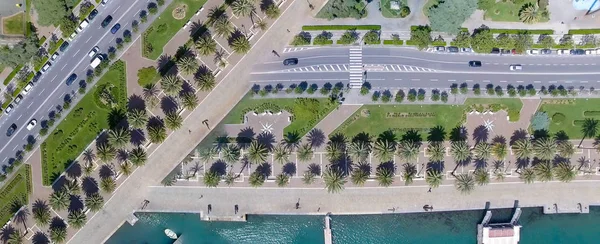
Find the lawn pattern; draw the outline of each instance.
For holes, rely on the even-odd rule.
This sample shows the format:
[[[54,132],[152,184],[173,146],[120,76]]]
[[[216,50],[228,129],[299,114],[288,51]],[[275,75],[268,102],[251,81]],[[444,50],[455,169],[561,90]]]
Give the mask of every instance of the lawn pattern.
[[[549,127],[549,132],[552,134],[562,130],[573,139],[580,139],[583,135],[581,131],[581,124],[584,119],[589,118],[600,120],[600,109],[598,105],[600,103],[600,99],[544,99],[537,112],[546,112],[551,120],[556,113],[561,113],[565,116],[565,120],[559,124],[552,120]]]
[[[12,205],[14,201],[24,201],[21,203],[25,204],[28,203],[29,195],[32,191],[31,180],[31,166],[27,164],[23,164],[19,169],[13,177],[0,190],[0,219],[1,223],[5,223],[9,221],[12,217],[15,212]]]

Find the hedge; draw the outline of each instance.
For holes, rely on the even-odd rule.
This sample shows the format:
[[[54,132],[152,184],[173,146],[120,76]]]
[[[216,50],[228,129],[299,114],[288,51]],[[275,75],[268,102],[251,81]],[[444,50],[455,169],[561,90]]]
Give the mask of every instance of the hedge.
[[[23,67],[22,65],[18,65],[18,66],[14,68],[12,72],[6,77],[3,83],[4,85],[8,85],[10,82]]]
[[[64,42],[64,38],[63,40],[62,38],[58,40],[55,47],[54,47],[50,50],[49,50],[48,54],[52,55],[55,51],[56,52]]]
[[[404,43],[404,41],[402,40],[383,40],[383,44],[386,45],[403,45]]]
[[[549,29],[530,30],[524,29],[489,29],[490,32],[494,34],[519,34],[523,33],[530,34],[537,34],[541,35],[545,34],[550,35],[554,34],[554,31]]]
[[[46,40],[47,39],[46,36],[42,36],[42,38],[40,38],[39,43],[40,46],[42,46]]]
[[[39,71],[48,60],[50,58],[47,56],[45,56],[39,64],[34,67],[34,69],[36,72]]]
[[[435,41],[430,45],[435,46],[445,46],[448,44],[444,41]]]
[[[307,26],[303,26],[302,29],[304,31],[312,31],[331,30],[377,30],[377,31],[381,30],[381,26],[379,25],[309,25]]]
[[[600,29],[572,29],[574,30],[569,30],[568,34],[575,35],[595,34],[600,34]]]
[[[326,41],[319,42],[313,41],[313,45],[331,45],[333,44],[333,40],[324,40]]]

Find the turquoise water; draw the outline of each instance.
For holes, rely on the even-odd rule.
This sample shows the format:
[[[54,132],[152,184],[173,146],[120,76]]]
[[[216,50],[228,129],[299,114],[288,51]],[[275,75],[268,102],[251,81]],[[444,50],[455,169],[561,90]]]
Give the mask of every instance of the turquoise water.
[[[289,215],[250,215],[247,222],[200,222],[198,214],[164,213],[138,213],[139,220],[134,227],[125,223],[106,243],[174,243],[163,234],[164,228],[170,228],[180,235],[184,243],[266,243],[296,243],[301,244],[324,243],[323,230],[323,216]],[[332,229],[335,244],[366,243],[409,243],[422,244],[476,243],[476,225],[483,219],[484,211],[466,211],[371,215],[332,215]],[[576,214],[544,215],[541,208],[524,208],[521,217],[521,244],[535,243],[554,244],[599,243],[600,237],[600,207],[590,207],[590,214]],[[511,209],[493,210],[492,222],[509,222],[512,213]]]

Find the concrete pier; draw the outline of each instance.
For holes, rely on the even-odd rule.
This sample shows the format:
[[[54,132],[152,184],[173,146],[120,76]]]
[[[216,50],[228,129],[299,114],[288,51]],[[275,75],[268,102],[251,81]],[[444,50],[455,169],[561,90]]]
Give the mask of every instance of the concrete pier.
[[[520,239],[520,230],[521,226],[517,224],[521,214],[521,208],[516,208],[510,223],[498,223],[490,224],[489,222],[492,216],[492,211],[487,211],[481,224],[477,225],[477,244],[518,244]]]
[[[325,244],[333,244],[332,238],[332,234],[330,226],[330,218],[328,213],[325,217],[325,223],[324,234]]]
[[[589,204],[577,203],[575,204],[560,204],[544,205],[543,212],[545,214],[556,214],[575,213],[589,213]]]

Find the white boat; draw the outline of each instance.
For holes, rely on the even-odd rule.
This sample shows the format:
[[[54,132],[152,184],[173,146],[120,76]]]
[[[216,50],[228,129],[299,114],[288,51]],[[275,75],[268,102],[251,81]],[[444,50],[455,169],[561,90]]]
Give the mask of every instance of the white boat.
[[[164,231],[165,235],[172,239],[176,240],[178,238],[176,233],[173,231],[169,229],[165,229]]]

